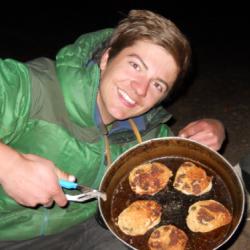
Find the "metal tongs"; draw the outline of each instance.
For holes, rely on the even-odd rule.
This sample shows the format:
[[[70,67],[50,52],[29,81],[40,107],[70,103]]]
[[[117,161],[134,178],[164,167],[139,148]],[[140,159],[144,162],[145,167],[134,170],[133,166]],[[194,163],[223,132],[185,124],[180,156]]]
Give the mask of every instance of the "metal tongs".
[[[81,202],[89,200],[95,198],[99,198],[99,196],[102,200],[106,201],[107,197],[106,198],[106,193],[91,188],[87,186],[81,185],[78,184],[78,183],[66,181],[64,180],[59,180],[59,183],[62,188],[70,189],[74,190],[78,190],[82,193],[78,195],[72,195],[66,194],[66,196],[67,200],[77,202]]]

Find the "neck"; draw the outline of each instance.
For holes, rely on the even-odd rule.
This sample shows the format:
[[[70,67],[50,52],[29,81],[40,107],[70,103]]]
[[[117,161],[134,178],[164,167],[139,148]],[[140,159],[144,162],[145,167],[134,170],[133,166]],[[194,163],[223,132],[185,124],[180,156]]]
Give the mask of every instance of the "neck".
[[[114,117],[113,117],[108,113],[104,103],[100,94],[101,93],[98,93],[97,98],[97,103],[99,110],[102,121],[104,125],[108,125],[115,121]]]

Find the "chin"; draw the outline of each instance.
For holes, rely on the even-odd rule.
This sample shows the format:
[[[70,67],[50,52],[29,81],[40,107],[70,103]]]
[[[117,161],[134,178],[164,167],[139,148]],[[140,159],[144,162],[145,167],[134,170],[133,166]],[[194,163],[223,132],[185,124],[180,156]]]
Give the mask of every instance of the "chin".
[[[120,112],[115,112],[117,113],[113,113],[112,115],[115,120],[125,120],[131,117],[132,116],[129,116],[125,114]]]
[[[114,120],[125,120],[129,118],[131,118],[123,115],[117,115],[113,117],[116,119]]]
[[[126,120],[130,118],[132,118],[141,114],[142,113],[134,114],[134,113],[122,112],[121,110],[117,110],[117,109],[115,110],[110,110],[110,113],[112,117],[116,120]]]

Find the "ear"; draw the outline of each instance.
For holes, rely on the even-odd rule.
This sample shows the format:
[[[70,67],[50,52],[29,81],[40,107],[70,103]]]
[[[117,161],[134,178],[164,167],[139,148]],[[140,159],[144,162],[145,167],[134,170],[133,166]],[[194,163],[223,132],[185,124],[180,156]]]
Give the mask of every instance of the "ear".
[[[107,49],[103,54],[101,57],[100,64],[100,68],[101,70],[105,70],[106,67],[108,62],[109,54],[110,49]]]

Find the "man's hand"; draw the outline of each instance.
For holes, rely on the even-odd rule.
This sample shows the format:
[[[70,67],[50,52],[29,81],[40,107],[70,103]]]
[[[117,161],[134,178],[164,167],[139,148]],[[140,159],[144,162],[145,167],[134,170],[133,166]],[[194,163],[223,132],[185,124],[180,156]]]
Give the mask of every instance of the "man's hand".
[[[207,146],[216,151],[220,149],[225,138],[225,132],[224,127],[220,121],[213,119],[203,119],[190,123],[182,129],[180,131],[178,135],[179,136],[185,138],[191,139],[196,141]]]
[[[19,156],[14,158],[16,159],[8,164],[8,171],[4,171],[4,175],[1,175],[1,184],[7,194],[11,197],[18,203],[22,205],[30,207],[34,207],[38,205],[43,205],[47,207],[51,206],[55,202],[62,207],[67,204],[67,200],[64,194],[62,189],[58,183],[58,179],[62,179],[72,181],[74,181],[74,177],[67,174],[58,169],[52,162],[36,155],[28,154],[19,154]]]

